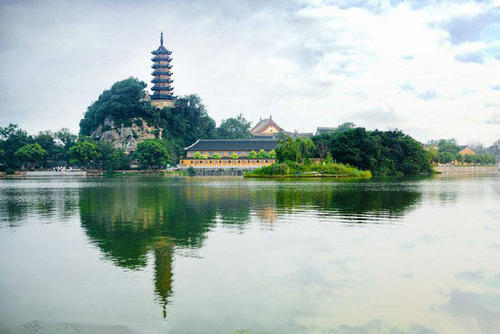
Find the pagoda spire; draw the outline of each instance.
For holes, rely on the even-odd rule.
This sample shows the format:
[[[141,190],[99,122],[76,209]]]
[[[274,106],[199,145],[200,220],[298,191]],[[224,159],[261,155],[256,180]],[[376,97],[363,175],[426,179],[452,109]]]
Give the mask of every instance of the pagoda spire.
[[[152,83],[155,85],[151,88],[154,94],[150,95],[152,104],[160,108],[173,106],[176,97],[173,94],[173,87],[171,84],[173,81],[171,77],[173,73],[169,70],[173,67],[170,63],[172,59],[170,56],[172,52],[165,48],[163,38],[163,30],[161,30],[160,39],[160,45],[156,50],[151,52],[154,56],[152,59],[153,63],[152,67],[154,70],[152,73],[153,77]]]

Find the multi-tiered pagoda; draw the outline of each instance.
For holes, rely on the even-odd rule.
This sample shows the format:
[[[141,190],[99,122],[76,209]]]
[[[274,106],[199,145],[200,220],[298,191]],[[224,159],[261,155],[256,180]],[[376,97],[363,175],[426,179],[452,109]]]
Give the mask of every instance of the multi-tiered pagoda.
[[[155,70],[151,73],[155,78],[151,82],[155,85],[151,88],[154,94],[150,95],[152,104],[161,108],[165,107],[169,107],[174,105],[175,96],[173,96],[173,86],[171,86],[173,81],[171,77],[173,73],[169,70],[173,67],[170,63],[172,59],[170,56],[172,52],[166,49],[163,44],[163,32],[161,32],[160,45],[156,50],[151,52],[154,56],[152,59],[153,63],[152,68]]]

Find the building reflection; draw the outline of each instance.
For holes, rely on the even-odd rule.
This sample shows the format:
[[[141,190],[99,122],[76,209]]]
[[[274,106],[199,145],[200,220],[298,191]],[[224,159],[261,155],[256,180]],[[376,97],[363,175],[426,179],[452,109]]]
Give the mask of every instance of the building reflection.
[[[96,245],[108,260],[121,267],[136,270],[146,267],[149,259],[153,259],[155,298],[162,307],[163,318],[167,316],[167,307],[173,296],[175,278],[173,268],[175,255],[182,253],[182,249],[197,249],[202,247],[208,231],[217,226],[235,230],[241,234],[252,221],[268,229],[278,228],[281,217],[299,210],[306,210],[314,214],[326,214],[334,220],[340,213],[344,216],[365,214],[370,215],[385,215],[390,218],[403,215],[420,201],[421,192],[405,188],[389,191],[379,187],[371,189],[358,184],[300,184],[288,186],[253,186],[247,183],[236,183],[225,186],[189,180],[126,179],[105,183],[101,186],[79,188],[79,204],[81,224],[92,243]]]

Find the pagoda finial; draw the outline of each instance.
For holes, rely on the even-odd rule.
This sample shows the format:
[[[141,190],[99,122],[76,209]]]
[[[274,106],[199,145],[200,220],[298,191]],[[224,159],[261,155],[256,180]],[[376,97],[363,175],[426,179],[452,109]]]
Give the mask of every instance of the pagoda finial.
[[[161,36],[160,41],[162,47],[163,45],[163,30],[161,30]]]

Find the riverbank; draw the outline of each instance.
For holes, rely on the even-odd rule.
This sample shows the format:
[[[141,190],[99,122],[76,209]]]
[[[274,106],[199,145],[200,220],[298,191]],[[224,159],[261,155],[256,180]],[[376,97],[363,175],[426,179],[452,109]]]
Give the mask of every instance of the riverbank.
[[[259,168],[245,173],[243,177],[252,178],[333,178],[371,178],[372,176],[371,171],[364,171],[348,165],[331,162],[326,163],[302,164],[290,162],[286,163],[273,163],[272,165]]]
[[[434,167],[435,171],[442,174],[490,174],[499,173],[499,169],[496,165],[482,166],[468,166],[446,165],[439,165]]]

